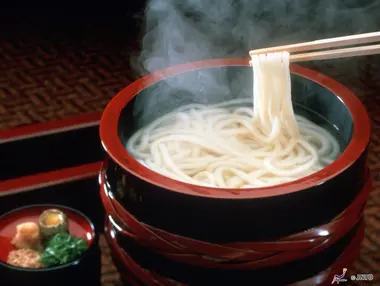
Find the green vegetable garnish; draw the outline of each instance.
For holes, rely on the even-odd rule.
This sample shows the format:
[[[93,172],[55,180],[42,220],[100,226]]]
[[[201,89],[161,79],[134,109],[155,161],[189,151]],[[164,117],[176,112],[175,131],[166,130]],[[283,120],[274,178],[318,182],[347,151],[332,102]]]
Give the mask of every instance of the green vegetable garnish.
[[[47,267],[65,264],[74,260],[78,258],[87,248],[87,244],[85,240],[81,238],[76,238],[65,232],[61,232],[54,235],[46,241],[45,249],[40,258],[41,263]]]

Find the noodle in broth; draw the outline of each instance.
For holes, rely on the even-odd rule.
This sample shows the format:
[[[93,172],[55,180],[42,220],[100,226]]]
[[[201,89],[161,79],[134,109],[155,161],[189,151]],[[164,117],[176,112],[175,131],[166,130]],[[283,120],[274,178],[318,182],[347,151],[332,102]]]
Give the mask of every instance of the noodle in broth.
[[[274,185],[295,180],[316,172],[336,159],[340,152],[339,143],[329,132],[311,121],[294,113],[291,98],[291,87],[288,52],[263,55],[256,55],[252,57],[254,84],[253,94],[253,109],[248,107],[252,100],[233,100],[213,105],[191,104],[183,106],[157,119],[145,127],[137,131],[127,142],[127,150],[143,165],[167,177],[192,184],[222,188],[251,188]]]

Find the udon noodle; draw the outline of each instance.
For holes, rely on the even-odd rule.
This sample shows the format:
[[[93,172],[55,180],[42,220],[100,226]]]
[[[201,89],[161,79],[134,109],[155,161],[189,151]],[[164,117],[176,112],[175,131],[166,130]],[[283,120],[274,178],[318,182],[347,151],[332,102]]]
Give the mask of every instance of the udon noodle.
[[[234,100],[213,105],[191,104],[183,106],[157,119],[134,134],[127,142],[127,150],[143,165],[165,176],[192,184],[223,188],[252,188],[279,184],[301,178],[319,170],[336,159],[340,152],[340,148],[336,139],[326,130],[309,120],[294,114],[291,97],[291,87],[288,52],[252,56],[252,64],[254,72],[253,106],[250,100]]]

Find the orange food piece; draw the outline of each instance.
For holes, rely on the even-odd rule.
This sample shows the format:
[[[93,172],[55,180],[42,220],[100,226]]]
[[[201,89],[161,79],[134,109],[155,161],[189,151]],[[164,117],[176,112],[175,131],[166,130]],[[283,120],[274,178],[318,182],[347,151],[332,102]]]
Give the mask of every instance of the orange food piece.
[[[31,222],[28,222],[17,225],[16,232],[16,234],[12,240],[12,244],[17,248],[20,249],[25,248],[29,248],[36,249],[40,247],[41,243],[41,235],[39,226],[35,223]]]
[[[54,226],[59,224],[63,221],[62,216],[61,214],[57,213],[50,213],[45,217],[44,222],[44,224],[47,226]]]

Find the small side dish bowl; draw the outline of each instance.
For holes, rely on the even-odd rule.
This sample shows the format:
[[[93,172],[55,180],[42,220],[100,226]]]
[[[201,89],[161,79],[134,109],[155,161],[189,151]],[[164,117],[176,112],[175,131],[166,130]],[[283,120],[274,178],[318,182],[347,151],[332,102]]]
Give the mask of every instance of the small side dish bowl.
[[[80,282],[87,282],[93,285],[99,285],[100,281],[100,253],[97,241],[98,240],[93,223],[83,213],[68,207],[57,205],[30,205],[32,206],[21,207],[0,216],[0,269],[1,285],[76,285]],[[45,261],[49,261],[45,250],[50,247],[49,251],[54,250],[53,238],[57,244],[58,240],[81,244],[81,252],[61,257],[60,262],[47,266],[42,263],[45,254]],[[44,226],[41,225],[41,220],[46,220],[48,210],[52,211],[57,217],[50,219],[50,224],[57,223],[57,227],[49,229],[49,232],[43,231]],[[33,247],[30,242],[32,237],[37,237],[37,242]],[[22,267],[32,260],[35,262],[32,266]],[[22,256],[23,253],[34,254],[30,256]],[[50,257],[50,261],[54,260],[54,255]],[[67,259],[71,256],[74,259]],[[19,259],[26,261],[19,262]],[[35,232],[31,236],[31,231]],[[55,229],[56,233],[52,230]]]

